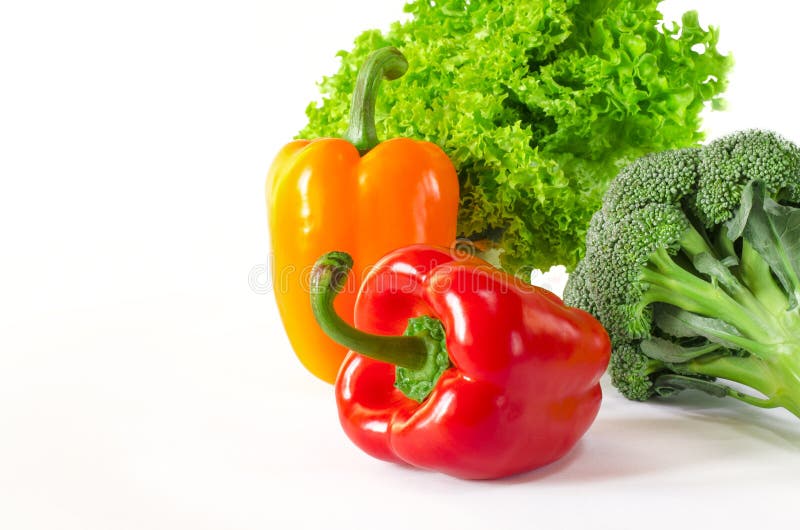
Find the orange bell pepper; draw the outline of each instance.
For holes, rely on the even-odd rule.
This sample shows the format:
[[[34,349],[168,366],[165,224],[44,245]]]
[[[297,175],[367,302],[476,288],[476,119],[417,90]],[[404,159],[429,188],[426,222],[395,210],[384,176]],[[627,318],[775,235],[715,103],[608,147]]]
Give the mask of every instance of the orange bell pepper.
[[[351,325],[358,285],[368,268],[389,251],[415,243],[448,246],[455,240],[459,191],[459,182],[452,163],[442,150],[432,143],[397,137],[379,144],[375,131],[374,105],[381,78],[394,79],[403,75],[409,65],[397,48],[379,49],[369,56],[359,73],[350,114],[350,124],[344,137],[292,141],[278,153],[268,173],[266,190],[272,253],[272,281],[279,312],[294,351],[309,371],[327,382],[333,382],[348,350],[327,337],[316,324],[309,302],[309,277],[318,256],[335,249],[346,251],[354,258],[354,279],[336,299],[336,310]]]

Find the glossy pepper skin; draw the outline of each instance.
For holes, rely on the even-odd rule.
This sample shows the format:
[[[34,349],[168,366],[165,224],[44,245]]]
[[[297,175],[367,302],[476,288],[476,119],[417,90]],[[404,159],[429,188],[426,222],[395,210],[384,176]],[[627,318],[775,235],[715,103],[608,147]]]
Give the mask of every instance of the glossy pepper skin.
[[[534,469],[563,457],[590,427],[598,412],[602,396],[599,381],[609,362],[610,342],[605,330],[589,313],[565,306],[554,293],[524,283],[476,258],[455,260],[449,251],[425,246],[413,246],[388,253],[365,278],[355,306],[355,326],[364,334],[399,336],[410,318],[425,314],[439,319],[445,331],[446,348],[452,364],[435,383],[432,391],[421,403],[409,398],[395,386],[395,366],[355,352],[349,352],[334,386],[340,421],[348,437],[364,451],[377,458],[433,470],[468,479],[498,478]]]
[[[280,315],[294,351],[308,370],[325,381],[333,382],[348,350],[329,339],[316,324],[308,302],[308,276],[316,258],[332,249],[341,249],[354,256],[354,274],[350,284],[336,301],[337,310],[351,323],[358,284],[366,268],[390,250],[413,243],[427,243],[448,246],[455,240],[459,190],[459,183],[452,163],[441,149],[428,142],[396,137],[378,144],[374,123],[374,103],[381,76],[391,79],[401,76],[407,66],[402,55],[394,47],[376,51],[367,61],[359,76],[348,130],[344,139],[333,138],[292,141],[278,153],[268,173],[267,187],[273,286]]]

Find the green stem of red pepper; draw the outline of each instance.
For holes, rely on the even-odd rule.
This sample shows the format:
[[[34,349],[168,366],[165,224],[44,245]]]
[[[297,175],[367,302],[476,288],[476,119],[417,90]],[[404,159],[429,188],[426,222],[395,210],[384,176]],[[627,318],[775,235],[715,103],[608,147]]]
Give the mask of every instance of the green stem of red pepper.
[[[371,53],[359,71],[350,111],[348,128],[343,137],[357,148],[362,155],[373,148],[379,143],[375,126],[375,107],[378,89],[382,79],[393,80],[403,76],[408,68],[408,62],[399,50],[393,47],[385,47]]]
[[[441,375],[451,364],[446,348],[444,330],[439,320],[425,316],[409,319],[409,324],[403,336],[387,336],[365,333],[348,324],[338,316],[334,308],[334,298],[344,287],[353,262],[351,256],[342,252],[328,252],[317,261],[311,273],[311,304],[314,315],[321,328],[332,340],[358,353],[379,361],[396,365],[396,379],[395,386],[410,398],[421,401],[430,393]]]

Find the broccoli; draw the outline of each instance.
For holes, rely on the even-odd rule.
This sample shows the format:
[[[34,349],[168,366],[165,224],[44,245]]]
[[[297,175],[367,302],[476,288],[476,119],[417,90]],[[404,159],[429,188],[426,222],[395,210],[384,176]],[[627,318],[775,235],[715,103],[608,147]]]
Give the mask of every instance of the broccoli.
[[[734,133],[704,146],[650,154],[625,167],[610,184],[600,209],[593,215],[587,235],[585,257],[569,277],[564,294],[565,302],[594,314],[606,327],[614,345],[609,373],[613,384],[628,398],[641,401],[690,389],[733,398],[764,408],[783,407],[800,418],[800,147],[772,132],[753,130]]]

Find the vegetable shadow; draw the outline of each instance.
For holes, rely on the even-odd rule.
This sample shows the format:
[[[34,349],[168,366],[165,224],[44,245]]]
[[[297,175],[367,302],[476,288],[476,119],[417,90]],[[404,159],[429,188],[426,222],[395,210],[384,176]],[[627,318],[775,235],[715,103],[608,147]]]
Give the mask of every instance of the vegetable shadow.
[[[624,398],[610,399],[585,437],[563,458],[545,467],[497,481],[509,485],[547,481],[548,485],[620,481],[637,476],[666,474],[681,468],[698,468],[712,461],[736,464],[737,459],[763,451],[765,446],[790,453],[800,451],[800,421],[784,410],[766,411],[732,400],[723,400],[698,393],[688,392],[676,397],[644,403],[627,402]],[[670,454],[670,459],[660,456]]]

